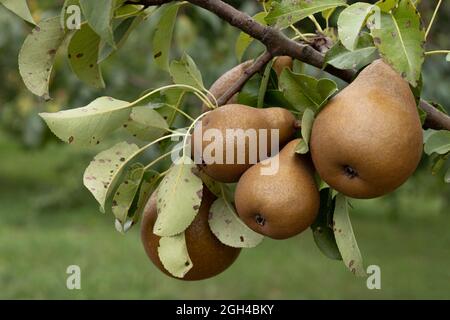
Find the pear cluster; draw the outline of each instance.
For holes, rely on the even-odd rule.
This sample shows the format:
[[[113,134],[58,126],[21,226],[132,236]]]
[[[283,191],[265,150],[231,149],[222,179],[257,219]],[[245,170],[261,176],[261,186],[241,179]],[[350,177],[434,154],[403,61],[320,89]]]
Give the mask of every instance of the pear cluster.
[[[301,140],[298,121],[291,112],[284,108],[269,108],[259,109],[235,103],[235,98],[228,104],[209,112],[202,120],[204,129],[213,129],[224,134],[227,129],[277,129],[280,151],[254,163],[246,156],[244,163],[225,163],[199,164],[199,170],[218,182],[235,184],[234,206],[239,217],[248,227],[257,233],[275,239],[286,239],[299,234],[310,227],[317,217],[320,207],[320,200],[317,178],[321,179],[338,192],[353,198],[374,198],[391,192],[405,182],[415,170],[421,158],[422,150],[422,130],[414,96],[407,82],[385,62],[377,60],[363,70],[351,84],[335,96],[318,114],[313,124],[309,146],[311,154],[300,154],[295,151]],[[208,228],[208,214],[215,197],[205,186],[198,216],[186,231],[187,248],[194,265],[184,280],[196,280],[208,278],[221,272],[233,263],[239,254],[240,249],[228,247],[220,242]],[[151,233],[156,217],[155,197],[151,197],[145,211],[142,232],[142,240],[149,257],[162,271],[167,273],[159,260],[157,253],[157,236]],[[264,174],[262,170],[267,161],[276,157],[278,168],[273,174]],[[193,144],[192,156],[203,153],[207,147],[207,143]],[[269,145],[272,141],[257,139],[256,150],[264,143]],[[224,140],[223,159],[229,158]],[[239,66],[233,70],[241,74],[246,66]],[[250,144],[246,141],[244,147],[245,153],[249,154]],[[219,87],[226,84],[216,82],[215,90],[223,91]],[[235,79],[234,74],[226,73],[226,79]],[[237,159],[237,145],[231,158]]]

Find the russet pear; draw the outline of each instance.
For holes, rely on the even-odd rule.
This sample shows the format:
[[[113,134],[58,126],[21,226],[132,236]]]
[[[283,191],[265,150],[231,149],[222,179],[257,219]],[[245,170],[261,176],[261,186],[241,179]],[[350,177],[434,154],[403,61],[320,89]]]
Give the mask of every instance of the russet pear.
[[[376,60],[362,71],[352,83],[334,97],[330,101],[318,115],[313,125],[310,144],[313,163],[321,178],[333,188],[347,196],[357,198],[373,198],[389,193],[404,183],[415,170],[421,158],[423,141],[421,125],[414,96],[407,82],[387,64],[381,60]]]
[[[213,110],[203,117],[201,121],[202,132],[202,136],[194,130],[191,140],[193,157],[196,162],[201,162],[200,159],[205,159],[206,150],[212,149],[211,154],[217,158],[220,154],[215,155],[215,150],[211,146],[216,139],[208,138],[208,130],[211,132],[219,133],[222,138],[216,142],[221,145],[222,155],[218,161],[212,161],[216,159],[207,160],[201,167],[204,173],[216,180],[227,183],[237,182],[239,178],[247,169],[260,160],[259,156],[261,143],[264,143],[267,151],[265,158],[270,157],[271,145],[272,141],[271,138],[274,129],[278,134],[279,145],[283,145],[292,138],[296,130],[297,122],[294,116],[287,110],[283,108],[266,108],[260,109],[238,104],[229,104]],[[246,135],[249,131],[253,131],[254,135],[248,135],[257,138],[252,141]],[[236,133],[236,136],[227,138],[227,133],[231,131]],[[227,156],[227,145],[232,147],[228,150],[232,150],[233,154]],[[256,161],[250,157],[250,152],[257,155]],[[264,137],[262,129],[266,129],[266,140]],[[242,141],[241,146],[237,141]],[[242,154],[244,149],[245,155]],[[243,157],[240,161],[239,157]]]
[[[297,139],[288,143],[280,152],[278,156],[279,166],[277,171],[272,175],[264,175],[262,169],[267,164],[259,163],[253,166],[245,172],[238,182],[235,193],[235,204],[238,215],[246,225],[256,232],[275,239],[285,239],[297,235],[309,227],[316,219],[320,203],[319,193],[314,178],[314,171],[309,156],[295,153],[295,150],[301,139]]]
[[[185,236],[188,253],[193,265],[192,267],[181,280],[201,280],[212,277],[222,272],[230,266],[237,258],[241,250],[240,248],[233,248],[225,245],[220,242],[211,231],[208,222],[209,210],[216,197],[204,186],[202,200],[197,216],[191,224],[185,231]],[[155,191],[150,198],[144,210],[143,218],[141,228],[141,238],[145,251],[150,259],[161,271],[170,276],[173,277],[163,266],[158,255],[159,237],[153,233],[153,228],[157,218],[156,195]]]
[[[272,67],[276,73],[279,78],[281,74],[284,69],[287,68],[292,70],[293,66],[293,59],[289,56],[279,56],[275,58],[275,59]]]

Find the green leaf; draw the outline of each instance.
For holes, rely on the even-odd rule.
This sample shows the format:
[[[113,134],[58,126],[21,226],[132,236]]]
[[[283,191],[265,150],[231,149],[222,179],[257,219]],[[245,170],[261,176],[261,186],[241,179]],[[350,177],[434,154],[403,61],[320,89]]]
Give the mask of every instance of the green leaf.
[[[437,132],[437,130],[431,129],[426,129],[428,130],[423,130],[423,140],[424,144],[426,144],[428,140],[431,136]]]
[[[0,0],[0,3],[8,9],[19,17],[28,22],[34,25],[36,24],[32,16],[26,0]]]
[[[163,6],[161,8],[162,13],[155,29],[152,44],[153,55],[156,65],[165,71],[169,71],[169,67],[170,51],[175,24],[178,10],[182,3],[173,2],[175,3],[170,3]]]
[[[347,50],[351,51],[355,50],[362,29],[365,25],[366,20],[368,16],[372,11],[374,5],[362,2],[358,2],[346,8],[340,13],[337,24],[338,26],[338,32],[340,41]]]
[[[275,25],[280,28],[285,28],[314,14],[320,12],[341,6],[346,6],[346,0],[317,0],[313,1],[309,0],[284,0],[280,2],[274,2],[272,7],[265,20],[270,25]]]
[[[335,207],[335,201],[331,197],[331,191],[328,189],[320,192],[320,210],[318,215],[315,221],[311,226],[313,233],[314,240],[317,246],[324,255],[329,258],[335,260],[342,260],[342,258],[336,243],[336,240],[333,231],[332,223],[333,219],[333,214]]]
[[[65,38],[65,34],[59,23],[59,17],[55,17],[47,20],[43,20],[26,38],[20,51],[18,60],[20,73],[25,84],[30,91],[36,95],[40,96],[47,100],[49,99],[49,86],[50,78],[57,51],[62,44]]]
[[[240,219],[237,215],[231,203],[219,197],[212,205],[210,209],[209,225],[214,235],[224,244],[231,247],[240,248],[252,248],[260,244],[264,237],[247,227]]]
[[[329,64],[337,68],[342,69],[354,69],[358,70],[367,65],[377,58],[376,49],[373,43],[372,37],[368,33],[364,33],[359,37],[357,47],[352,51],[347,50],[339,40],[325,55],[325,63]]]
[[[152,109],[148,106],[143,106],[139,107],[134,107],[131,112],[129,119],[124,125],[128,132],[137,138],[143,141],[152,141],[161,137],[169,128],[169,127],[166,121],[156,110]]]
[[[98,154],[91,162],[84,173],[83,180],[85,186],[93,195],[100,205],[102,210],[104,210],[106,201],[108,197],[115,185],[118,177],[129,160],[134,157],[135,153],[139,150],[138,146],[124,142],[114,145],[113,147]]]
[[[160,238],[159,242],[158,251],[158,255],[161,262],[164,267],[169,273],[178,278],[183,278],[189,271],[193,266],[193,264],[189,256],[186,243],[185,236],[184,232],[177,235],[169,237],[164,237]]]
[[[376,3],[376,4],[382,12],[388,13],[393,9],[394,9],[398,2],[398,0],[381,0]]]
[[[444,130],[440,130],[435,132],[430,136],[429,136],[425,144],[424,150],[426,154],[430,155],[434,153],[440,154],[444,154],[450,151],[450,131]]]
[[[446,60],[448,62],[450,62],[450,52],[448,55],[447,53]]]
[[[448,159],[450,155],[450,153],[446,153],[448,154],[440,155],[439,155],[433,159],[432,171],[432,175],[435,175],[439,173],[444,166]]]
[[[298,154],[304,154],[308,153],[309,149],[309,147],[305,140],[301,139],[297,146],[296,147],[295,152]]]
[[[150,7],[142,11],[140,11],[139,15],[130,17],[120,22],[115,26],[114,31],[114,40],[116,44],[115,48],[105,43],[101,49],[100,54],[98,59],[98,63],[100,63],[107,59],[110,55],[124,46],[130,35],[141,23],[147,19],[156,11],[155,7]]]
[[[97,62],[99,54],[100,38],[92,29],[88,24],[83,24],[81,28],[75,32],[70,41],[68,48],[68,56],[71,68],[78,78],[87,84],[97,88],[104,88],[105,84],[103,78],[100,67]]]
[[[120,7],[115,10],[114,14],[114,18],[118,19],[122,19],[132,17],[137,15],[141,13],[144,7],[143,5],[127,4],[125,5]]]
[[[444,179],[444,180],[446,183],[450,183],[450,168],[449,168],[446,173]]]
[[[110,97],[99,97],[88,105],[84,107],[51,113],[41,113],[40,115],[44,120],[55,135],[63,141],[73,144],[82,145],[95,145],[100,143],[103,138],[124,124],[127,120],[130,114],[129,102],[114,99]]]
[[[179,61],[172,61],[170,65],[170,73],[175,84],[183,84],[192,86],[200,90],[204,90],[204,87],[201,73],[198,69],[194,61],[188,54],[184,53],[182,57]]]
[[[129,211],[135,198],[142,180],[144,173],[144,166],[141,164],[134,164],[129,168],[127,173],[124,178],[123,182],[119,185],[113,198],[112,207],[112,211],[114,215],[119,221],[123,226],[126,221],[129,214]]]
[[[236,40],[235,49],[236,56],[239,62],[241,61],[244,54],[247,49],[254,40],[251,36],[246,33],[242,32],[241,32]],[[267,13],[263,11],[264,12],[260,12],[253,16],[253,19],[263,25],[266,25],[265,18],[267,14]]]
[[[272,68],[274,62],[273,58],[266,66],[262,77],[258,94],[257,108],[262,108],[264,104],[265,94],[266,94],[270,78],[272,71],[273,73]]]
[[[410,0],[400,0],[398,7],[394,8],[390,13],[381,13],[380,23],[381,29],[374,23],[370,23],[371,27],[371,33],[374,39],[374,42],[384,60],[389,64],[405,79],[413,86],[416,86],[421,74],[421,70],[424,59],[424,52],[425,32],[422,27],[419,14]]]
[[[280,89],[282,90],[285,97],[297,110],[302,111],[308,108],[318,111],[337,90],[337,86],[335,82],[329,79],[324,78],[319,80],[313,77],[307,75],[294,73],[288,69],[284,69],[280,77],[279,82]]]
[[[357,276],[365,277],[366,275],[361,254],[356,241],[348,212],[348,205],[347,198],[341,194],[336,195],[336,205],[333,219],[334,233],[336,240],[336,242],[343,260],[346,266],[351,272]]]
[[[150,170],[145,172],[141,184],[139,188],[137,201],[133,204],[129,212],[132,212],[132,225],[134,225],[138,222],[140,218],[151,195],[155,190],[161,177],[161,175],[156,171]]]
[[[115,0],[98,0],[94,1],[90,0],[79,0],[82,9],[88,23],[91,27],[100,37],[104,41],[110,45],[110,46],[115,47],[115,44],[113,35],[112,22],[114,14],[115,6]]]
[[[203,186],[202,181],[199,177],[197,168],[190,158],[184,157],[178,163],[173,166],[161,182],[158,189],[157,200],[158,217],[155,223],[154,230],[155,234],[161,236],[172,236],[184,231],[192,222],[197,214],[201,203]]]

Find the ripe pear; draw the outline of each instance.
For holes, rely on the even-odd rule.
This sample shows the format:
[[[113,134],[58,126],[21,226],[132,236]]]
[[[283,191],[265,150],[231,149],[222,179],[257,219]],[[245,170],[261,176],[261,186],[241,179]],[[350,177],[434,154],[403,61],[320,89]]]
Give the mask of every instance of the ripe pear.
[[[261,147],[261,143],[266,143],[267,156],[264,159],[271,156],[271,129],[278,130],[280,147],[289,141],[296,131],[297,122],[294,116],[287,110],[283,108],[268,108],[260,109],[238,104],[229,104],[221,107],[209,112],[201,121],[203,135],[197,138],[197,130],[194,130],[192,137],[191,144],[193,150],[194,160],[198,162],[205,157],[205,149],[214,142],[205,138],[205,134],[210,129],[215,129],[216,132],[221,134],[222,141],[218,140],[218,144],[222,145],[222,163],[208,161],[202,165],[202,170],[209,176],[218,181],[228,183],[237,182],[239,178],[247,169],[260,160],[259,153]],[[255,129],[256,145],[251,145],[250,140],[246,137],[244,147],[240,149],[236,138],[232,139],[228,139],[232,147],[234,158],[227,162],[227,129],[236,130],[242,129],[244,133],[251,129]],[[267,129],[267,139],[260,139],[261,129]],[[243,156],[239,151],[245,150],[245,159],[239,163],[238,153]],[[256,151],[258,157],[254,160],[249,157],[249,151]],[[217,157],[214,150],[212,154]],[[232,158],[231,154],[228,158]]]
[[[276,73],[279,78],[282,72],[285,68],[292,69],[293,67],[293,59],[289,56],[279,56],[275,58],[275,59],[272,67]]]
[[[236,66],[225,73],[215,81],[209,90],[211,94],[213,94],[216,99],[219,99],[238,79],[242,77],[246,69],[253,64],[253,60],[248,60]],[[238,94],[236,94],[226,102],[228,104],[232,104],[237,103],[237,98]],[[203,112],[210,110],[205,104],[201,107]]]
[[[259,163],[247,170],[238,182],[235,193],[235,203],[238,214],[245,224],[256,232],[275,239],[285,239],[297,235],[309,227],[316,219],[320,203],[319,193],[314,178],[314,171],[309,156],[295,153],[296,148],[301,139],[297,139],[288,143],[281,151],[278,156],[279,166],[278,171],[272,175],[263,175],[262,170],[263,164]]]
[[[333,98],[318,115],[313,125],[310,145],[313,163],[321,178],[333,188],[347,196],[357,198],[374,198],[389,193],[404,183],[415,170],[421,158],[422,150],[422,130],[414,96],[407,82],[387,64],[381,60],[376,60],[362,71],[353,82]]]
[[[211,231],[208,222],[209,210],[216,197],[204,186],[202,201],[197,216],[191,224],[185,231],[185,236],[188,253],[193,265],[192,267],[181,280],[201,280],[215,276],[227,269],[237,258],[241,250],[240,248],[233,248],[225,245],[220,242]],[[173,277],[163,266],[158,255],[159,237],[153,233],[153,228],[157,218],[156,195],[155,191],[150,198],[145,208],[141,228],[141,239],[146,252],[150,259],[161,271],[170,276]]]

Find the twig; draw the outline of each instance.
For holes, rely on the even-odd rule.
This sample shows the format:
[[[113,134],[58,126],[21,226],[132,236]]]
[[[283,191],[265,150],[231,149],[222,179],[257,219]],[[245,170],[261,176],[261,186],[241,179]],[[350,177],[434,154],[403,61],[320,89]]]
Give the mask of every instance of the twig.
[[[249,67],[245,70],[241,78],[220,97],[217,101],[219,106],[223,105],[235,94],[240,91],[247,81],[255,74],[264,68],[264,67],[273,57],[271,53],[267,51],[262,55]]]
[[[446,115],[430,104],[422,100],[420,102],[420,107],[422,110],[426,112],[427,116],[424,124],[424,128],[431,128],[436,130],[440,130],[444,129],[446,130],[450,130],[450,116]]]

